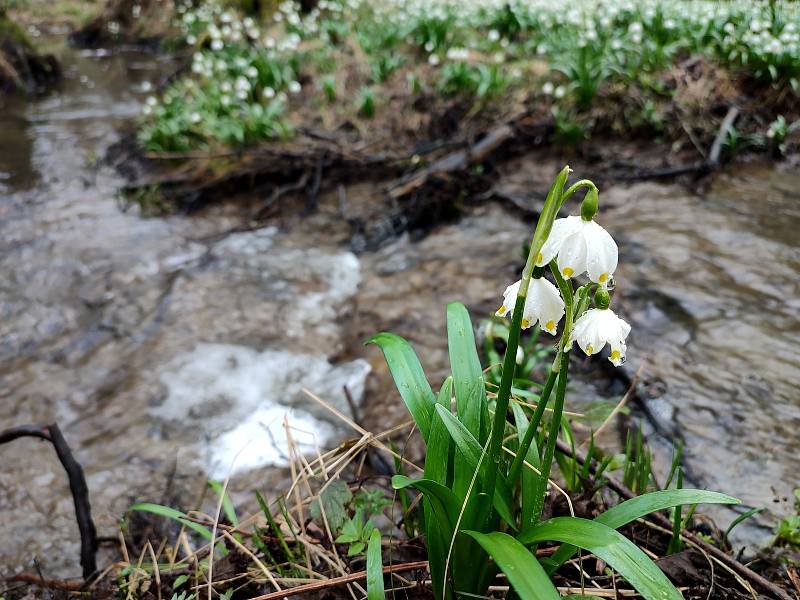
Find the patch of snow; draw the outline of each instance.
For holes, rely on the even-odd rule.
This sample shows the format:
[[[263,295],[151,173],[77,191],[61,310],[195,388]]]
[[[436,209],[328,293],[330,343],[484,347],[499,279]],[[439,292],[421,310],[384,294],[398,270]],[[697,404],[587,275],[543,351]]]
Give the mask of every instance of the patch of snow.
[[[346,414],[349,410],[344,390],[345,385],[358,404],[362,399],[367,375],[370,371],[369,363],[361,359],[333,366],[323,357],[280,350],[267,349],[262,352],[244,346],[202,343],[192,351],[178,357],[165,367],[160,377],[167,390],[167,397],[163,404],[150,410],[152,416],[177,424],[195,436],[206,448],[205,466],[211,477],[221,477],[269,464],[286,465],[288,453],[284,417],[292,428],[292,437],[306,452],[332,443],[342,424],[332,413],[307,396],[301,389],[306,388]]]

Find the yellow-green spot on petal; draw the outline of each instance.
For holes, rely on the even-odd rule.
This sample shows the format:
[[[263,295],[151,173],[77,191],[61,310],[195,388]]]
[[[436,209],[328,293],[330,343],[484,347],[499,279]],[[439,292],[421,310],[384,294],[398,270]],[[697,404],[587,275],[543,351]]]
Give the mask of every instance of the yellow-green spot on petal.
[[[608,278],[609,277],[607,272],[605,272],[600,275],[598,281],[600,282],[598,283],[603,283],[607,282]]]
[[[530,327],[530,324],[529,320],[525,319],[523,319],[521,323],[522,328],[524,329]]]
[[[593,354],[593,348],[591,344],[590,344],[587,346],[586,353],[590,355]]]
[[[555,324],[553,320],[550,320],[546,323],[545,328],[548,331],[553,331],[555,328]]]
[[[574,271],[573,269],[569,267],[565,267],[563,270],[563,275],[566,277],[570,277],[573,275]]]
[[[613,361],[618,360],[621,358],[621,354],[619,350],[613,350],[610,355],[610,359]]]
[[[497,314],[498,314],[502,316],[506,311],[506,309],[504,305],[501,305],[497,311],[496,310]]]
[[[542,262],[543,258],[543,255],[540,251],[537,255],[537,259],[536,260],[537,264]]]

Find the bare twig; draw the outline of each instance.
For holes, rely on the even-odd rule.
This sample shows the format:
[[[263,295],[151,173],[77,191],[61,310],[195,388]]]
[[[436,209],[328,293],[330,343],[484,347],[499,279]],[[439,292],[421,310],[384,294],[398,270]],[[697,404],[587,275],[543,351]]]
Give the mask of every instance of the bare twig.
[[[66,591],[79,591],[83,589],[84,584],[79,582],[74,582],[52,579],[45,579],[37,575],[25,573],[20,573],[6,578],[5,581],[10,582],[17,582],[21,583],[34,584],[41,587]]]
[[[0,445],[24,437],[32,437],[47,440],[52,444],[58,458],[67,476],[75,508],[76,520],[78,525],[81,543],[80,562],[82,568],[84,580],[88,580],[97,572],[96,553],[98,548],[96,529],[91,516],[91,508],[88,489],[82,467],[75,459],[57,424],[53,424],[42,426],[26,425],[10,428],[0,432]]]
[[[317,591],[350,583],[365,579],[367,575],[366,571],[361,571],[339,577],[295,587],[264,595],[254,597],[249,600],[279,600],[291,596]],[[428,561],[416,561],[391,565],[383,568],[383,573],[388,574],[398,572],[421,569],[428,569]]]

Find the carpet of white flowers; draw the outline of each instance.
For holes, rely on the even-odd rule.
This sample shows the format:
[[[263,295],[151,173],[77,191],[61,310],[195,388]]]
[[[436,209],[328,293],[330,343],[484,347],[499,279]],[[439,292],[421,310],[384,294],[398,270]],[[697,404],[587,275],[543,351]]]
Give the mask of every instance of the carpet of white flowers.
[[[151,151],[183,151],[214,146],[242,146],[293,135],[287,113],[299,102],[323,110],[326,106],[349,107],[355,117],[368,118],[380,109],[386,85],[402,77],[402,87],[411,96],[425,92],[489,103],[516,89],[568,111],[588,111],[604,85],[615,81],[640,84],[656,97],[670,95],[655,76],[680,59],[699,54],[721,66],[793,95],[800,87],[800,5],[791,3],[648,0],[578,0],[566,4],[544,0],[474,0],[468,3],[456,0],[321,0],[311,12],[302,16],[296,3],[284,1],[265,23],[209,2],[194,8],[178,6],[178,23],[186,44],[194,50],[191,71],[172,84],[161,96],[148,98],[139,139]],[[658,115],[650,115],[656,128]]]

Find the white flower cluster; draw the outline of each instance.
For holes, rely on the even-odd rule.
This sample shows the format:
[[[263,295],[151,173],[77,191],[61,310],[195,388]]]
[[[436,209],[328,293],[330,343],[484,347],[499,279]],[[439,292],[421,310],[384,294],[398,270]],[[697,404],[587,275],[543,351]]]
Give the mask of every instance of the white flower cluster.
[[[611,235],[591,218],[587,219],[582,216],[571,216],[555,220],[550,234],[536,260],[537,266],[542,267],[555,259],[560,274],[566,279],[586,274],[591,282],[598,284],[601,294],[607,299],[607,290],[618,262],[618,248]],[[607,301],[579,315],[563,348],[567,352],[575,342],[588,356],[600,352],[607,344],[610,348],[609,360],[616,366],[624,364],[626,352],[626,340],[631,326],[609,309]],[[541,328],[552,335],[556,335],[558,325],[565,313],[565,304],[556,286],[542,277],[534,277],[530,282],[523,309],[521,328],[526,329],[538,323]],[[497,316],[512,317],[521,283],[521,279],[506,288],[503,294],[503,303],[496,312]]]

